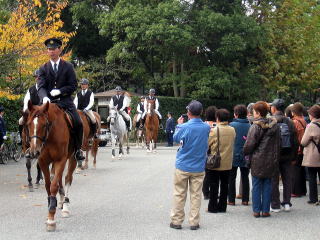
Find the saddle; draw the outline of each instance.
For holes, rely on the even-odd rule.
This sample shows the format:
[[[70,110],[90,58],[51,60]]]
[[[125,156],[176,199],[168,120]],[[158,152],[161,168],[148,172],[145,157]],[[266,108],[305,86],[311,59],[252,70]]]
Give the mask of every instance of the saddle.
[[[71,113],[67,110],[63,109],[64,113],[65,113],[65,117],[70,128],[72,131],[74,124],[74,120]]]

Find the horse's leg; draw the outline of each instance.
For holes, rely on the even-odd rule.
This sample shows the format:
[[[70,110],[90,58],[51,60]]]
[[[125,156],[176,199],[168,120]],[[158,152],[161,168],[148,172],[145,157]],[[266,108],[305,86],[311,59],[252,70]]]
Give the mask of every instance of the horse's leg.
[[[126,138],[127,148],[127,154],[131,153],[130,152],[129,142],[129,138],[128,134]]]
[[[119,155],[118,159],[121,159],[123,154],[123,138],[120,142],[119,140]]]
[[[99,141],[98,139],[94,139],[93,142],[92,149],[91,147],[91,152],[93,159],[93,167],[96,168],[96,158],[98,150]]]
[[[67,159],[62,159],[59,161],[55,162],[54,167],[54,174],[55,174],[52,182],[51,183],[50,187],[49,206],[49,211],[47,225],[47,231],[55,231],[56,227],[55,216],[57,204],[57,200],[56,196],[58,191],[59,186],[59,182],[61,181],[62,176],[65,166]]]
[[[64,187],[63,189],[62,176],[59,182],[59,190],[58,188],[60,199],[58,203],[58,209],[62,209],[63,208],[63,204],[65,195]]]
[[[47,192],[48,200],[48,208],[50,204],[50,189],[51,181],[50,176],[49,163],[48,166],[44,159],[43,161],[39,159],[38,162],[41,169],[43,173],[45,182],[45,187]],[[47,230],[49,231],[48,227],[50,224],[51,229],[55,229],[56,223],[54,220],[49,218],[49,216],[48,214],[46,225],[47,223]]]
[[[41,169],[38,162],[37,164],[37,176],[35,186],[36,189],[38,189],[40,185],[40,181],[42,178],[43,180],[42,175]]]
[[[115,145],[116,141],[115,136],[111,131],[111,135],[112,149],[112,158],[115,158]]]
[[[31,175],[31,164],[32,166],[31,161],[31,159],[27,158],[26,161],[26,166],[28,174],[28,183],[29,191],[32,192],[33,192],[32,176]]]
[[[67,174],[65,178],[65,196],[63,205],[62,216],[65,217],[69,217],[70,215],[70,211],[69,207],[70,205],[69,194],[69,190],[73,180],[73,173],[75,169],[77,164],[75,159],[74,158],[70,158],[68,163],[68,167]]]
[[[86,151],[85,163],[83,167],[82,166],[82,170],[87,169],[88,169],[88,164],[89,154],[89,150],[90,150],[89,146],[87,146]]]

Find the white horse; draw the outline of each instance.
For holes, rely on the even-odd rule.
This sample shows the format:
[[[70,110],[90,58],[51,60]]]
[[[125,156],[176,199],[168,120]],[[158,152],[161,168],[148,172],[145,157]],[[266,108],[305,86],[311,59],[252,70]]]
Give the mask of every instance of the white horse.
[[[129,138],[127,128],[124,120],[122,116],[118,111],[116,108],[111,108],[109,113],[110,123],[111,140],[112,144],[112,158],[116,157],[115,156],[115,145],[117,141],[119,145],[119,157],[117,158],[121,159],[122,158],[123,150],[123,145],[126,141],[127,147],[127,154],[129,154]]]

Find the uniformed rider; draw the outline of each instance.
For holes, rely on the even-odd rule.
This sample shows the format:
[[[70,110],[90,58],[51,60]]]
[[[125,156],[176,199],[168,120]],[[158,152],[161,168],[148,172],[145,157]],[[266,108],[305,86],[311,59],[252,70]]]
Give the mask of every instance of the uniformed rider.
[[[155,89],[150,89],[149,92],[149,96],[147,96],[144,102],[144,113],[142,117],[144,120],[145,118],[145,117],[147,109],[147,101],[150,100],[155,100],[155,112],[157,115],[159,119],[159,128],[162,129],[163,129],[162,121],[162,117],[158,109],[159,109],[159,103],[158,98],[155,97]]]
[[[137,106],[137,115],[136,124],[136,128],[138,128],[142,129],[144,124],[142,117],[142,116],[144,112],[144,104],[145,98],[146,97],[142,96],[140,97],[140,101]]]
[[[83,130],[82,122],[74,104],[71,97],[77,87],[76,75],[72,64],[60,58],[62,42],[62,41],[56,38],[51,38],[46,40],[44,44],[47,48],[47,52],[50,59],[49,61],[40,67],[39,72],[38,89],[38,93],[40,100],[44,104],[48,102],[52,102],[56,103],[59,107],[67,111],[71,114],[73,119],[73,123],[72,136],[74,136],[75,148],[75,157],[78,162],[78,165],[81,166],[82,161],[84,158],[80,149],[82,144]]]
[[[117,107],[116,108],[123,117],[126,123],[126,125],[128,129],[128,131],[131,131],[131,119],[127,112],[127,100],[123,93],[122,87],[118,86],[114,89],[116,90],[116,95],[113,96],[110,101],[109,105],[109,109]]]
[[[93,132],[95,137],[97,137],[96,132],[97,127],[97,123],[96,119],[92,110],[91,110],[94,104],[94,93],[90,90],[88,88],[89,84],[89,80],[85,78],[81,78],[81,91],[79,91],[76,95],[74,99],[74,103],[77,109],[81,110],[90,118],[92,131]]]
[[[22,135],[23,127],[27,119],[27,113],[26,115],[28,108],[28,104],[29,100],[31,101],[32,105],[40,105],[40,99],[38,95],[38,83],[37,83],[39,75],[39,69],[38,69],[34,71],[33,76],[35,79],[35,84],[28,89],[26,94],[24,98],[23,111],[23,118],[22,116],[19,120],[19,131],[20,137],[22,140]],[[27,156],[28,158],[28,154],[27,152]]]

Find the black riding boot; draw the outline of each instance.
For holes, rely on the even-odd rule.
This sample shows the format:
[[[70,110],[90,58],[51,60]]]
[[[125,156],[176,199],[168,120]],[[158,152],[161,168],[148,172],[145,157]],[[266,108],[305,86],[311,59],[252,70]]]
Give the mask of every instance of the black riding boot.
[[[129,132],[131,131],[130,126],[130,121],[125,120],[126,125]]]
[[[20,140],[21,141],[17,144],[22,145],[22,137],[23,125],[19,125],[19,130]]]
[[[141,119],[140,122],[140,124],[139,128],[142,129],[143,129],[145,121],[145,119]]]
[[[159,118],[159,129],[163,129],[162,121],[163,120]]]

